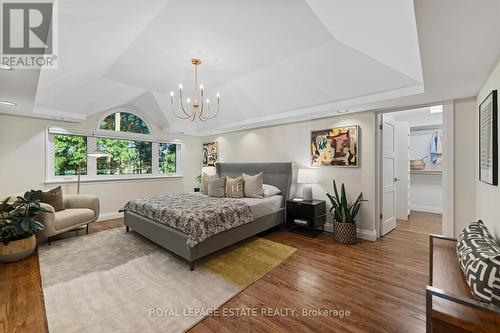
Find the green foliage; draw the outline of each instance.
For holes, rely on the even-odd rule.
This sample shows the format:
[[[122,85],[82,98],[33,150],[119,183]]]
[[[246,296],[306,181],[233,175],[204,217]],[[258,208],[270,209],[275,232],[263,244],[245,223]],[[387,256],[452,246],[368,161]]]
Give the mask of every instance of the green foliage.
[[[163,143],[159,143],[159,164],[160,172],[168,174],[171,173],[176,173],[176,150],[177,148],[175,144]]]
[[[70,135],[55,135],[54,141],[55,157],[55,176],[68,175],[76,175],[77,173],[78,166],[81,166],[81,174],[86,175],[87,148],[86,137]]]
[[[150,134],[149,130],[145,122],[140,118],[133,114],[125,112],[120,112],[118,113],[114,113],[106,117],[100,125],[100,129],[136,133],[146,134]],[[120,118],[119,125],[119,129],[116,128],[116,114]]]
[[[152,146],[151,142],[138,141],[132,140],[127,140],[104,138],[98,138],[97,143],[99,150],[108,153],[110,157],[97,158],[97,174],[149,174],[152,170]]]
[[[355,223],[355,219],[360,209],[362,202],[368,200],[363,200],[362,191],[354,202],[349,202],[347,197],[344,184],[341,185],[340,196],[335,180],[333,180],[334,195],[327,193],[327,195],[331,202],[332,206],[330,212],[334,211],[334,217],[336,221],[346,223]]]
[[[201,185],[202,177],[201,173],[200,175],[196,176],[195,179],[196,183],[199,185]]]
[[[44,225],[35,220],[35,216],[42,212],[49,212],[51,211],[40,206],[40,202],[38,198],[41,191],[34,191],[32,190],[17,198],[13,203],[9,203],[9,198],[5,199],[0,206],[0,240],[5,246],[11,241],[27,238],[33,234],[44,229]]]

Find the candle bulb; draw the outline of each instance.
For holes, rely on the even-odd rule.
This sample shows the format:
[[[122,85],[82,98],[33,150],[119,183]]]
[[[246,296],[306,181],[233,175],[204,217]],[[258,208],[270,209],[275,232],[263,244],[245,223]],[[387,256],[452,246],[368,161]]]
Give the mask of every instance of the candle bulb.
[[[179,85],[179,89],[181,89],[182,91],[183,86],[181,82]]]
[[[172,90],[170,93],[171,98],[172,97],[174,97],[174,93]]]

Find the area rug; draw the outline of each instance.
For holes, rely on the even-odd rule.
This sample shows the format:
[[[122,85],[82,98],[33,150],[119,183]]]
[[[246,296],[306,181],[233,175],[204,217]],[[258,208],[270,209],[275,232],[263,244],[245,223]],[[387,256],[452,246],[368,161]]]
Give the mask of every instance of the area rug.
[[[295,248],[257,237],[239,243],[205,258],[191,272],[186,262],[134,232],[125,233],[124,227],[57,241],[50,246],[42,245],[38,249],[44,298],[50,333],[91,332],[183,332],[278,265],[295,252]]]

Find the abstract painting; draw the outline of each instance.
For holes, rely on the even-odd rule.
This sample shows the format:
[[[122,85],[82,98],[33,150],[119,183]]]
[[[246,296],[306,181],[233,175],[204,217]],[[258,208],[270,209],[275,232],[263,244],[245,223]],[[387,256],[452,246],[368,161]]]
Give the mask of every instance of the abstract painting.
[[[498,139],[497,116],[498,108],[497,93],[494,89],[479,106],[479,157],[480,161],[479,170],[479,175],[480,181],[493,185],[498,185]]]
[[[216,162],[218,161],[219,153],[218,147],[218,143],[216,142],[211,142],[209,143],[204,143],[202,153],[203,153],[202,166],[205,167],[214,167]]]
[[[330,165],[334,166],[355,167],[359,167],[358,148],[358,137],[359,127],[357,126],[352,126],[340,127],[318,131],[311,132],[311,166],[321,166]]]

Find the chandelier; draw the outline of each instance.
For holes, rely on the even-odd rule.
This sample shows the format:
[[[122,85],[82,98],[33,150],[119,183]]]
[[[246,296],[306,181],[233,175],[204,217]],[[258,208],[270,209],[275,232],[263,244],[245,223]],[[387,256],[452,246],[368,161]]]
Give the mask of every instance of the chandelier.
[[[202,84],[198,85],[198,67],[201,63],[201,60],[197,58],[192,58],[191,63],[195,66],[194,89],[194,95],[185,99],[183,97],[183,85],[179,83],[179,100],[180,110],[183,112],[179,116],[175,111],[175,96],[174,91],[170,91],[170,97],[173,115],[181,119],[189,119],[193,121],[197,118],[203,121],[215,118],[219,112],[220,100],[220,94],[217,92],[216,96],[217,100],[217,108],[215,114],[209,116],[210,108],[210,99],[205,99],[204,88]]]

